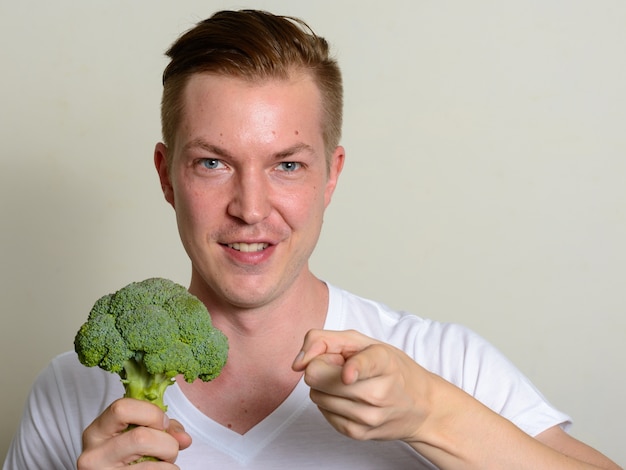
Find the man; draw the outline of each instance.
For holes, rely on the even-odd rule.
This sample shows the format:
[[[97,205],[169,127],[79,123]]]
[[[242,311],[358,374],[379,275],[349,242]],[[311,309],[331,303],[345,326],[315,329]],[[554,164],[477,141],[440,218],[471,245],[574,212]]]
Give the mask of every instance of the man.
[[[116,376],[80,365],[72,353],[56,358],[34,386],[23,422],[4,469],[64,468],[101,469],[123,467],[148,454],[163,461],[138,463],[139,468],[182,468],[253,469],[356,468],[386,469],[433,468],[504,469],[619,468],[600,453],[568,436],[563,430],[570,418],[551,407],[526,379],[492,347],[463,327],[436,323],[400,313],[323,283],[307,267],[346,157],[340,139],[342,96],[340,70],[328,55],[328,45],[301,22],[256,11],[220,12],[182,36],[167,53],[172,59],[165,71],[162,116],[164,142],[156,145],[154,159],[166,201],[175,209],[181,239],[193,265],[189,290],[206,304],[215,325],[229,337],[230,349],[227,365],[214,382],[180,382],[167,390],[168,416],[149,403],[122,398]],[[126,433],[127,424],[138,425]]]

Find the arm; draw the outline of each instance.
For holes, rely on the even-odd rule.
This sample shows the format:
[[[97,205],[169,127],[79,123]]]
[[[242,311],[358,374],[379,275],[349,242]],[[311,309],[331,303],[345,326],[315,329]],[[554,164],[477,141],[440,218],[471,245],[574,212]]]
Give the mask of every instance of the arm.
[[[556,431],[545,433],[534,439],[463,391],[440,377],[427,371],[401,351],[355,332],[333,332],[313,330],[305,338],[303,350],[294,363],[294,369],[305,371],[305,380],[311,388],[311,397],[329,422],[339,431],[355,439],[403,440],[442,469],[482,469],[497,468],[520,469],[592,469],[596,468],[619,469],[616,465],[594,450]]]
[[[601,468],[620,469],[619,465],[609,461],[606,457],[596,450],[584,443],[579,441],[566,433],[560,427],[556,426],[546,430],[537,436],[536,439],[548,446],[564,454],[571,456],[580,460],[587,461]]]

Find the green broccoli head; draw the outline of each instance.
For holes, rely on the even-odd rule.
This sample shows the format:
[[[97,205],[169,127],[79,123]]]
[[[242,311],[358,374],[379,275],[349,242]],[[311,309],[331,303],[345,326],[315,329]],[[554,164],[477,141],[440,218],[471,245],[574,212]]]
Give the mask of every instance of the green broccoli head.
[[[86,321],[77,332],[74,343],[76,352],[81,363],[89,367],[97,366],[107,371],[119,374],[125,389],[125,396],[150,401],[167,410],[162,398],[166,388],[173,383],[175,376],[182,375],[188,383],[198,379],[209,381],[218,376],[226,362],[228,351],[228,343],[224,334],[213,326],[209,313],[203,303],[183,287],[167,279],[152,278],[130,284],[112,294],[105,295],[96,301]]]

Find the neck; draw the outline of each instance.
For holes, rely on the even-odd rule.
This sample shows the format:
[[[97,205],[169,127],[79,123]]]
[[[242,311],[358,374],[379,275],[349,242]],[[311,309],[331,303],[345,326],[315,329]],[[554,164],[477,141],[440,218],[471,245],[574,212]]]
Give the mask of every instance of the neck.
[[[241,355],[248,364],[255,363],[259,367],[263,361],[269,364],[276,364],[282,360],[293,360],[299,351],[305,335],[310,329],[323,327],[328,307],[328,287],[308,271],[296,279],[288,291],[264,304],[252,307],[243,307],[231,304],[221,298],[196,276],[192,276],[190,291],[206,304],[214,325],[222,331],[229,339],[229,362],[233,368]]]

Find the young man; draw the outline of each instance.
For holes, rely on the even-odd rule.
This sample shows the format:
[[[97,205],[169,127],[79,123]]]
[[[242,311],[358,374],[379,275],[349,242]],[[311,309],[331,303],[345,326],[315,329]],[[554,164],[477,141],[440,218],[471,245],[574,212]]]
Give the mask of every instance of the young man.
[[[460,326],[438,323],[395,312],[320,281],[307,267],[344,162],[344,149],[339,145],[342,102],[341,77],[336,63],[329,57],[327,44],[299,21],[255,11],[220,12],[181,37],[168,52],[171,61],[164,74],[162,113],[164,143],[157,144],[154,157],[165,199],[174,208],[182,242],[192,262],[191,291],[206,304],[215,325],[229,337],[230,349],[227,365],[214,382],[180,382],[167,390],[168,416],[149,403],[119,398],[122,389],[115,375],[80,365],[73,353],[56,358],[34,386],[23,422],[6,461],[5,469],[67,468],[100,469],[123,467],[147,454],[163,460],[138,464],[139,468],[180,468],[318,469],[501,468],[532,469],[619,468],[598,452],[568,436],[562,429],[570,419],[550,406],[526,379],[485,341]],[[139,426],[123,433],[130,422]]]

